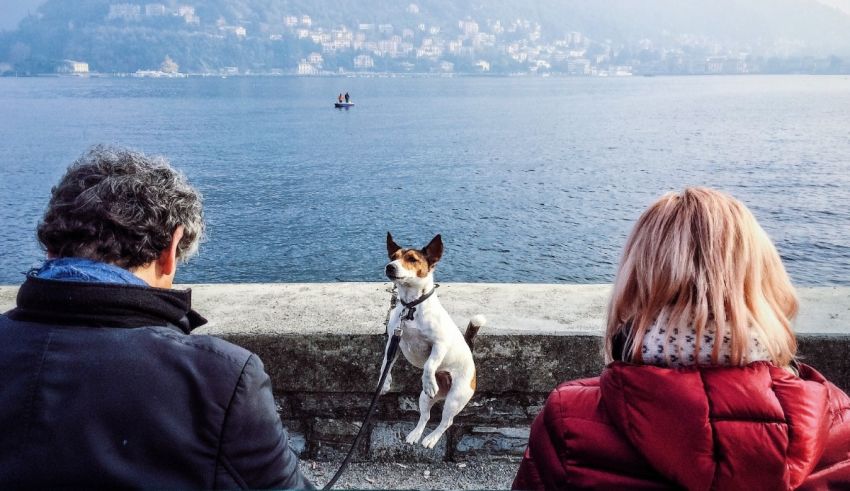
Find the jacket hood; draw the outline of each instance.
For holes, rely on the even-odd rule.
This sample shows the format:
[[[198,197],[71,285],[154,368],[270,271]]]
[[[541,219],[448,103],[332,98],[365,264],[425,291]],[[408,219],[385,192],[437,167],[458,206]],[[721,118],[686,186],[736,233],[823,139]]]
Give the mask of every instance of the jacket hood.
[[[814,469],[823,452],[830,425],[828,393],[824,378],[811,368],[801,364],[799,377],[766,362],[756,362],[744,367],[691,367],[675,369],[615,362],[606,369],[600,380],[604,407],[616,427],[660,474],[672,482],[691,490],[726,489],[784,489],[797,487]]]
[[[39,278],[30,274],[17,293],[17,307],[6,314],[14,320],[80,326],[130,328],[149,326],[167,326],[186,333],[206,323],[205,319],[191,308],[191,290],[172,290],[125,284],[103,283],[92,283]]]

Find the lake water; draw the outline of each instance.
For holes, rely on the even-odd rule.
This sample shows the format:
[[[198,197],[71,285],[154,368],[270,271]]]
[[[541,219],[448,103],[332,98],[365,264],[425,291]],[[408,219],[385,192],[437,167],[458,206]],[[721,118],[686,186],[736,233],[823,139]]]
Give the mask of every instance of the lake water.
[[[0,284],[19,284],[22,273],[42,260],[33,232],[53,185],[67,165],[94,143],[112,143],[168,156],[204,193],[210,236],[197,257],[178,272],[179,282],[255,282],[382,281],[387,230],[404,246],[423,246],[435,233],[442,233],[447,249],[437,279],[451,281],[596,283],[611,281],[624,239],[640,212],[660,194],[694,184],[725,189],[745,202],[774,239],[794,280],[801,285],[850,284],[850,77],[748,76],[744,77],[620,78],[253,78],[126,79],[68,78],[0,79]],[[358,106],[350,111],[332,109],[334,96],[347,89]]]

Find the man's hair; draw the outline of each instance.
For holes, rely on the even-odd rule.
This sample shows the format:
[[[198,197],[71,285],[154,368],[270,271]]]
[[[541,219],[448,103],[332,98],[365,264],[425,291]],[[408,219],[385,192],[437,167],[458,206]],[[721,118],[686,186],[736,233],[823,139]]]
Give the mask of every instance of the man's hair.
[[[190,185],[184,175],[172,167],[164,157],[150,157],[127,149],[99,146],[93,147],[70,166],[65,174],[51,192],[51,198],[44,216],[37,229],[38,239],[51,257],[80,257],[113,264],[128,269],[148,264],[157,258],[170,244],[173,233],[180,224],[184,227],[184,234],[177,247],[177,259],[186,260],[196,252],[204,233],[202,202],[201,194]]]
[[[643,213],[628,238],[616,277],[608,310],[606,345],[606,360],[613,360],[613,339],[620,334],[626,334],[631,351],[624,354],[624,360],[640,363],[643,336],[653,323],[660,322],[672,328],[692,326],[695,330],[695,351],[699,354],[704,332],[710,322],[716,330],[714,339],[730,338],[731,365],[742,365],[748,362],[745,356],[754,334],[765,342],[772,362],[785,367],[794,359],[797,347],[791,323],[798,310],[798,302],[794,289],[773,243],[745,205],[727,194],[712,189],[695,187],[662,196]],[[711,363],[718,364],[720,342],[714,342]]]

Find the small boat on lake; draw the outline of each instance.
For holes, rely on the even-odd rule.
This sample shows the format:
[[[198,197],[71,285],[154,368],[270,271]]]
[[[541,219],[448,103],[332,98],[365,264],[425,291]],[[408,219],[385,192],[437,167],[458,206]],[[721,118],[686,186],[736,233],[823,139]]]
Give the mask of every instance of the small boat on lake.
[[[356,105],[352,102],[335,102],[334,105],[335,108],[343,108],[347,109],[355,106],[353,105]]]

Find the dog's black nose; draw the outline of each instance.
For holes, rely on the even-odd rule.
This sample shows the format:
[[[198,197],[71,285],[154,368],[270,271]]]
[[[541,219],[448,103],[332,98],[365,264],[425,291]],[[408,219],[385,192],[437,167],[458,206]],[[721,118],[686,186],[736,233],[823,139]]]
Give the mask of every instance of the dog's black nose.
[[[389,278],[393,279],[397,276],[397,272],[396,267],[394,264],[388,264],[385,269],[385,273]]]

